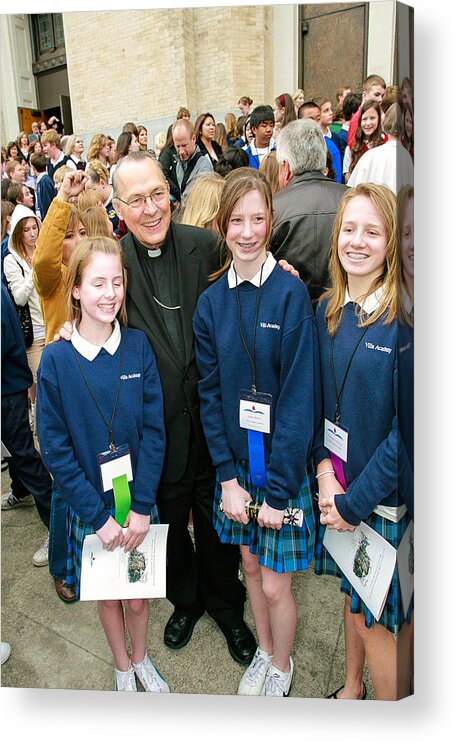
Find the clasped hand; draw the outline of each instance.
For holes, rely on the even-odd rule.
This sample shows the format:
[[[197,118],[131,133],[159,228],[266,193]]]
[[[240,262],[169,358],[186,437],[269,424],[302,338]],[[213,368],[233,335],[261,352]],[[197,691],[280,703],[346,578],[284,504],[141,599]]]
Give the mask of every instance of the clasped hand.
[[[324,497],[319,494],[319,508],[321,512],[320,521],[322,525],[326,525],[329,530],[346,531],[354,531],[355,527],[344,520],[337,509],[335,503],[335,495],[328,495]],[[336,493],[340,495],[345,493]]]
[[[149,531],[150,521],[150,516],[146,515],[141,515],[130,510],[126,518],[123,529],[111,515],[107,522],[99,529],[96,532],[103,544],[103,547],[108,551],[113,551],[119,546],[123,546],[125,552],[129,552],[138,547],[142,542]]]

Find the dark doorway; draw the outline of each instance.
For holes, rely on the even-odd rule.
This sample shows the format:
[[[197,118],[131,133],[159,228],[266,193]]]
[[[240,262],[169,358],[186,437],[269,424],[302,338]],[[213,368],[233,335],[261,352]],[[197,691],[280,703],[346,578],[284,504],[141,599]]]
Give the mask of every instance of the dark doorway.
[[[320,5],[312,4],[299,5],[299,19],[300,27],[299,78],[305,94],[305,100],[322,96],[330,98],[334,107],[336,103],[336,90],[342,86],[349,86],[353,92],[361,91],[366,65],[366,32],[368,16],[367,3],[329,3]]]

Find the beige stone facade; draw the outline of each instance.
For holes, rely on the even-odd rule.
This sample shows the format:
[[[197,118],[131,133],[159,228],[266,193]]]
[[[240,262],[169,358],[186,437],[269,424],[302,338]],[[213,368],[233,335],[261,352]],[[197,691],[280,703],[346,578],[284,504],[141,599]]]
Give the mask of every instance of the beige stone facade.
[[[127,120],[144,122],[174,117],[179,106],[186,105],[194,116],[203,111],[237,110],[237,101],[241,95],[249,95],[256,103],[273,102],[273,8],[269,6],[234,7],[65,13],[63,17],[74,131],[118,129]]]

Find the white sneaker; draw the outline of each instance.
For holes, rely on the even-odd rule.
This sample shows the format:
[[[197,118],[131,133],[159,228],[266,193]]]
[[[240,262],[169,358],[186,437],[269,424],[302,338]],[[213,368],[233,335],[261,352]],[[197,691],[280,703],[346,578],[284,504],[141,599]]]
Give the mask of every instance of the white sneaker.
[[[135,676],[134,671],[131,665],[126,672],[115,669],[116,691],[137,691]]]
[[[252,661],[240,680],[237,695],[253,696],[257,696],[261,695],[268,670],[271,666],[273,657],[258,647]]]
[[[287,697],[290,691],[294,669],[294,664],[291,656],[289,659],[290,663],[290,668],[289,672],[285,673],[279,670],[271,665],[267,674],[262,695],[270,696]]]
[[[8,659],[11,653],[11,647],[9,643],[2,641],[0,642],[1,648],[0,646],[1,658],[1,665],[3,665]]]
[[[146,692],[163,693],[169,693],[170,689],[169,686],[150,659],[146,653],[143,661],[137,664],[133,664],[134,671]]]
[[[48,564],[49,537],[49,536],[48,535],[42,546],[37,550],[33,556],[33,564],[38,567],[49,565]]]

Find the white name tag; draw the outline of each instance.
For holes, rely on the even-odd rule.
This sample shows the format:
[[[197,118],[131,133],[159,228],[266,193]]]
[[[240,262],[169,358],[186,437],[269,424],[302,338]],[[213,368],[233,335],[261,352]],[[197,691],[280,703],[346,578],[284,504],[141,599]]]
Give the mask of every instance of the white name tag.
[[[271,395],[263,394],[254,394],[242,391],[240,399],[239,416],[239,421],[240,427],[247,429],[269,434],[270,430]]]
[[[344,429],[338,424],[334,423],[325,417],[324,426],[324,445],[329,451],[335,454],[345,462],[347,462],[348,440],[348,431]]]
[[[121,445],[112,452],[107,451],[97,456],[101,476],[103,491],[105,492],[113,488],[112,480],[117,477],[126,474],[128,481],[133,481],[131,458],[129,447],[126,445]]]

